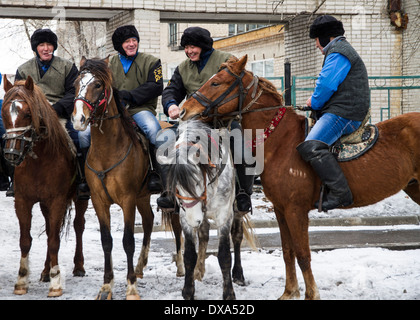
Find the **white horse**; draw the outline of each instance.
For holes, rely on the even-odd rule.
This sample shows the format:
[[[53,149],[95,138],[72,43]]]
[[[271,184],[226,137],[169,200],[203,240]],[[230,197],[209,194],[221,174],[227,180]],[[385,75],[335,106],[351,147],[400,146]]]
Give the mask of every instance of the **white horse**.
[[[180,210],[180,219],[185,238],[185,251],[184,255],[185,275],[185,281],[182,293],[185,300],[194,299],[195,288],[194,279],[201,280],[204,275],[206,251],[209,238],[209,229],[211,225],[217,228],[219,240],[218,258],[223,276],[223,299],[236,299],[232,284],[230,242],[230,232],[234,232],[232,239],[235,245],[235,261],[234,274],[239,274],[235,279],[244,284],[243,274],[240,262],[240,246],[243,237],[242,216],[236,218],[233,205],[235,197],[235,171],[229,147],[229,136],[226,129],[214,130],[201,121],[192,120],[187,122],[181,122],[178,129],[178,137],[176,141],[174,150],[170,151],[167,159],[158,158],[162,162],[171,163],[168,174],[168,188],[176,197]],[[195,246],[196,234],[199,242],[198,257]]]

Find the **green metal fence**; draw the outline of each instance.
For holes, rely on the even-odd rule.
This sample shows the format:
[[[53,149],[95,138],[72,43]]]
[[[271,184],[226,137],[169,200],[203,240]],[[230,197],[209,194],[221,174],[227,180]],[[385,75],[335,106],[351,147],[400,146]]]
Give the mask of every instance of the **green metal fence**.
[[[380,121],[391,118],[391,92],[398,90],[411,90],[420,89],[420,76],[369,76],[370,92],[370,105],[372,108],[372,93],[375,91],[386,91],[387,95],[387,107],[379,107],[380,113]],[[311,92],[314,90],[315,84],[317,77],[305,76],[292,76],[291,95],[292,105],[296,105],[298,92],[308,91],[308,98]],[[399,85],[395,85],[396,81]]]

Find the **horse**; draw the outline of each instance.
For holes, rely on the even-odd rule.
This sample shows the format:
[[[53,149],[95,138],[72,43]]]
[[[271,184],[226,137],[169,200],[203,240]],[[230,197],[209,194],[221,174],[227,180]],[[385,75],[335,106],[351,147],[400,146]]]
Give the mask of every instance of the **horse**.
[[[229,300],[236,299],[232,283],[230,244],[231,231],[235,249],[235,264],[233,270],[233,280],[244,286],[244,280],[240,257],[240,248],[243,236],[242,215],[234,212],[235,188],[235,173],[229,146],[230,140],[227,130],[211,130],[208,125],[200,121],[191,121],[181,122],[178,128],[178,137],[172,150],[168,150],[168,157],[162,155],[157,158],[161,163],[169,164],[168,177],[168,189],[175,195],[180,211],[181,224],[185,239],[184,263],[185,267],[185,280],[182,295],[185,300],[194,300],[195,289],[194,280],[202,280],[205,272],[205,262],[209,233],[210,223],[218,229],[219,244],[218,249],[218,259],[223,277],[223,299]],[[195,246],[196,234],[199,242],[198,255]]]
[[[312,272],[308,230],[309,219],[308,214],[320,196],[321,182],[309,164],[304,161],[295,148],[305,139],[305,116],[299,114],[290,107],[283,107],[283,99],[272,84],[261,78],[257,78],[250,72],[244,69],[247,59],[246,55],[240,59],[226,62],[218,73],[199,89],[199,95],[195,95],[184,104],[181,113],[182,121],[195,117],[204,121],[217,117],[241,117],[243,130],[252,130],[255,138],[248,142],[251,149],[263,143],[264,151],[264,167],[261,176],[261,181],[266,197],[272,202],[280,230],[283,255],[286,268],[285,290],[280,299],[300,298],[300,294],[296,274],[295,260],[297,260],[305,281],[305,299],[319,299],[320,295]],[[379,136],[375,145],[363,155],[357,159],[340,163],[353,194],[354,202],[349,208],[359,207],[373,204],[402,190],[414,201],[420,205],[420,150],[418,142],[420,138],[420,113],[413,112],[397,116],[377,124]],[[230,95],[222,99],[216,99],[233,84]],[[264,136],[255,136],[257,129],[264,130]],[[200,96],[206,97],[207,106],[202,105]],[[227,101],[231,95],[236,95],[235,99]],[[216,105],[212,102],[219,100]]]
[[[39,202],[46,224],[46,233],[48,238],[47,255],[44,268],[41,274],[41,281],[50,282],[48,297],[62,296],[63,287],[58,260],[58,254],[60,243],[60,233],[74,199],[76,213],[74,221],[74,226],[76,237],[76,249],[74,259],[74,276],[85,276],[82,238],[85,222],[84,215],[88,205],[88,200],[77,200],[75,179],[76,173],[76,154],[74,145],[60,120],[39,87],[35,85],[32,79],[29,75],[26,81],[19,81],[12,85],[4,76],[4,88],[6,92],[2,109],[3,122],[6,129],[4,155],[6,160],[15,167],[14,175],[15,209],[20,227],[20,243],[21,255],[18,279],[15,285],[14,293],[18,295],[26,294],[29,286],[29,252],[31,247],[32,239],[30,233],[33,204]]]
[[[105,263],[104,274],[104,282],[96,299],[112,299],[113,274],[111,256],[112,248],[112,237],[110,229],[110,206],[114,203],[118,204],[122,209],[124,217],[124,226],[123,245],[127,258],[127,287],[126,296],[128,300],[140,298],[136,285],[136,277],[143,277],[143,270],[147,263],[148,254],[153,223],[154,215],[150,205],[150,193],[147,188],[147,181],[149,165],[148,155],[145,145],[139,141],[131,119],[119,99],[117,90],[112,88],[112,75],[108,65],[108,58],[102,59],[87,59],[83,57],[80,62],[81,70],[79,75],[75,82],[76,95],[72,117],[73,126],[77,130],[85,130],[88,124],[91,124],[91,144],[87,157],[85,175],[91,191],[91,199],[98,218]],[[135,248],[134,235],[135,207],[141,213],[144,232],[142,248],[135,271],[133,264],[133,257]],[[183,274],[183,270],[181,250],[181,228],[177,214],[170,217],[176,240],[178,274]]]

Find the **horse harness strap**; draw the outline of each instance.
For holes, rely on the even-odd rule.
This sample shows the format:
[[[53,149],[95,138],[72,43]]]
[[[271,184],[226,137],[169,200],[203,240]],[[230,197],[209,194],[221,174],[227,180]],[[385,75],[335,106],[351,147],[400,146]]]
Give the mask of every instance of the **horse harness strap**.
[[[207,191],[206,174],[203,173],[204,185],[204,190],[202,194],[199,198],[190,197],[186,197],[179,194],[178,190],[176,190],[176,194],[175,195],[178,199],[191,201],[193,202],[186,203],[182,201],[180,201],[180,206],[183,208],[191,208],[193,207],[200,202],[203,202],[203,212],[207,211],[206,210],[207,195]]]
[[[133,144],[132,142],[129,147],[127,152],[123,158],[115,164],[109,168],[101,171],[98,171],[94,169],[91,167],[86,158],[86,165],[91,171],[95,173],[100,180],[104,189],[105,192],[111,202],[114,203],[114,202],[108,191],[108,190],[104,181],[106,174],[107,173],[122,163],[128,156],[132,148]]]

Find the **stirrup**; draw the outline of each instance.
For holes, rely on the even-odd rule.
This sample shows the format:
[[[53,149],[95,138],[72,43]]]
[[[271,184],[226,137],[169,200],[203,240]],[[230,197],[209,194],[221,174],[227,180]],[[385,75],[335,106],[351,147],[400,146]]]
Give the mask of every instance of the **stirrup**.
[[[238,211],[239,212],[244,215],[245,213],[246,215],[249,211],[250,212],[252,216],[253,212],[251,197],[248,193],[246,193],[244,189],[241,189],[235,197],[236,203],[236,207]],[[243,196],[244,200],[249,201],[249,208],[246,210],[239,210],[244,208],[238,208],[238,198],[239,196]]]

